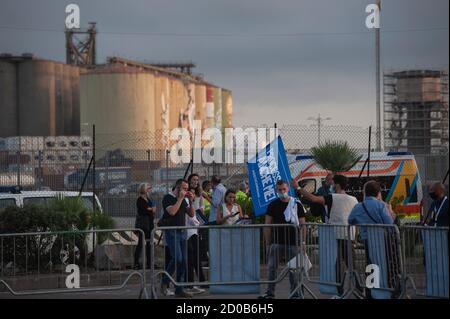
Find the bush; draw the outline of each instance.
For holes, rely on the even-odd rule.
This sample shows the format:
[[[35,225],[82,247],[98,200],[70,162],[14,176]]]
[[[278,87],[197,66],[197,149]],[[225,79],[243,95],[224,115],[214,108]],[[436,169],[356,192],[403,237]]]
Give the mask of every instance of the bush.
[[[80,198],[56,197],[47,204],[39,204],[27,205],[21,208],[12,206],[0,211],[0,233],[52,232],[97,229],[108,229],[114,227],[113,219],[108,215],[94,212],[85,206]],[[40,235],[32,236],[20,236],[3,238],[2,243],[3,254],[2,265],[15,261],[15,267],[28,271],[37,269],[41,272],[45,269],[51,270],[54,265],[74,262],[74,259],[84,259],[87,253],[88,235],[72,233],[47,236]],[[100,234],[97,239],[100,243],[107,238],[107,234]]]

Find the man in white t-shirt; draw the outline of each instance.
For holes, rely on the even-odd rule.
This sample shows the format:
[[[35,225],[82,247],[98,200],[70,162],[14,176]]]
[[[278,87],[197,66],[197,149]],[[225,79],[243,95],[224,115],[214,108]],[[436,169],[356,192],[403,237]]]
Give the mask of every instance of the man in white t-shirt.
[[[348,218],[353,208],[358,202],[356,197],[346,194],[345,190],[347,186],[348,180],[346,176],[340,175],[334,175],[333,180],[335,189],[335,193],[330,194],[323,196],[318,196],[311,194],[300,187],[297,188],[297,193],[305,198],[309,201],[318,204],[323,205],[327,207],[327,213],[325,217],[325,223],[329,224],[348,225]],[[343,277],[345,270],[341,264],[342,260],[347,268],[348,266],[348,237],[346,227],[336,227],[336,235],[338,248],[336,266],[336,281],[342,283]],[[342,286],[338,287],[338,294],[343,294],[343,287]],[[354,235],[352,230],[350,235],[353,240]]]

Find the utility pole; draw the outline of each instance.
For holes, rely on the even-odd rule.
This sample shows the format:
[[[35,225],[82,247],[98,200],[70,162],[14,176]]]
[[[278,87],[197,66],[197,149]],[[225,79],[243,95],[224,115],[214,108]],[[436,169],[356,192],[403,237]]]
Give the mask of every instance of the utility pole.
[[[319,113],[318,117],[314,118],[315,117],[308,117],[307,120],[315,121],[318,128],[318,143],[319,147],[321,143],[321,127],[323,123],[323,121],[326,121],[331,120],[331,117],[325,117],[327,118],[322,117]]]
[[[381,16],[381,0],[377,0],[377,5],[379,9],[380,19],[380,27],[375,29],[375,47],[376,53],[375,51],[376,59],[376,123],[377,127],[376,138],[376,145],[377,151],[381,151],[381,101],[380,97],[381,93],[380,84],[381,79],[380,78],[381,73],[380,70],[380,38]]]

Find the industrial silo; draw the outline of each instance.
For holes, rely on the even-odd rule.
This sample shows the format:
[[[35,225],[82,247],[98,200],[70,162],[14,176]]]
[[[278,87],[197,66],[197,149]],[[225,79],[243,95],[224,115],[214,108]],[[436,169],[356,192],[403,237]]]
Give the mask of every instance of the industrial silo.
[[[222,89],[215,86],[214,91],[214,126],[220,129],[222,128]]]
[[[75,66],[70,66],[70,78],[72,98],[72,116],[71,131],[71,135],[80,135],[80,68]]]
[[[80,87],[81,123],[90,123],[88,127],[81,125],[81,131],[89,134],[91,125],[95,123],[97,136],[96,145],[101,149],[149,149],[149,142],[135,137],[143,133],[154,132],[155,128],[155,99],[154,90],[155,86],[154,75],[148,72],[124,68],[116,69],[110,67],[94,70],[81,75]]]
[[[53,68],[55,91],[55,135],[59,136],[64,134],[64,115],[63,100],[65,95],[63,86],[64,84],[64,72],[62,64],[53,64]]]
[[[72,67],[64,64],[62,75],[62,100],[61,98],[62,103],[60,107],[63,109],[63,117],[62,119],[64,124],[63,127],[64,129],[62,134],[67,136],[72,134],[73,105],[72,86],[71,79],[72,81]]]
[[[195,89],[195,93],[196,115],[196,119],[201,121],[202,127],[202,129],[206,127],[206,86],[203,84],[196,84]]]
[[[39,60],[26,60],[18,64],[19,70],[18,69],[19,79],[18,83],[19,95],[19,101],[18,105],[19,113],[19,135],[42,136],[55,135],[56,129],[55,124],[56,120],[55,103],[56,98],[55,83],[55,63],[51,61]]]
[[[165,150],[168,144],[169,136],[170,115],[169,92],[169,81],[168,77],[164,76],[155,76],[155,115],[154,113],[155,127],[154,139],[152,142],[157,152],[156,158],[164,158],[165,154]]]
[[[214,87],[208,85],[207,87],[206,85],[206,104],[205,109],[206,127],[213,127],[214,125]]]
[[[226,89],[222,89],[222,127],[232,127],[232,93],[231,91]]]
[[[16,64],[6,61],[0,61],[0,133],[0,137],[18,136],[18,119],[17,96],[17,73]]]

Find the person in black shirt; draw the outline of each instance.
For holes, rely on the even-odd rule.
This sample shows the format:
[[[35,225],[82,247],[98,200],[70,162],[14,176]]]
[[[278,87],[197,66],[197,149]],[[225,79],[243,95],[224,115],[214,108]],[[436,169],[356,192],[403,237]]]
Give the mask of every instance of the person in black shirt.
[[[286,264],[291,259],[295,257],[297,253],[298,238],[300,231],[296,231],[295,227],[305,223],[305,210],[302,204],[296,199],[289,196],[289,185],[286,181],[280,180],[277,183],[277,192],[278,198],[271,202],[268,207],[265,218],[265,224],[292,224],[295,226],[287,227],[264,228],[264,236],[265,242],[269,245],[268,268],[268,280],[273,282],[276,278],[276,273],[279,261],[280,253],[284,254]],[[275,288],[275,283],[270,283],[266,292],[260,299],[269,299],[274,298]],[[289,277],[292,293],[295,288],[295,279],[293,273],[289,272]]]
[[[186,226],[186,214],[192,217],[196,216],[193,202],[195,195],[188,191],[189,183],[183,179],[178,179],[172,192],[164,196],[162,203],[163,209],[162,226]],[[172,275],[176,268],[176,281],[181,282],[185,281],[186,269],[186,253],[187,235],[185,230],[172,230],[165,230],[165,239],[170,252],[170,260],[166,268],[166,273]],[[161,294],[166,295],[169,282],[169,276],[163,276],[161,286]],[[189,293],[185,292],[181,286],[176,286],[175,296],[179,297],[192,297]]]
[[[144,241],[150,239],[152,231],[154,227],[154,216],[156,209],[150,199],[150,193],[152,189],[148,183],[144,183],[139,186],[139,191],[138,189],[139,196],[136,202],[137,210],[135,225],[135,229],[140,229],[144,232],[145,240],[142,236],[141,232],[138,233],[138,244],[135,251],[134,258],[134,265],[135,269],[140,269],[139,261],[142,252],[142,248]],[[147,268],[151,268],[151,256],[150,249],[151,245],[149,243],[146,247],[146,262]]]
[[[431,185],[429,189],[429,196],[433,201],[428,211],[428,213],[425,219],[425,225],[429,226],[440,227],[449,227],[449,209],[448,198],[445,193],[445,187],[443,183],[438,182]]]

